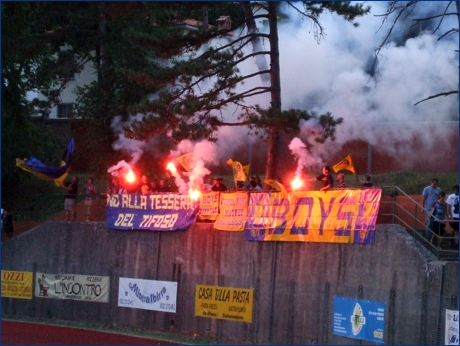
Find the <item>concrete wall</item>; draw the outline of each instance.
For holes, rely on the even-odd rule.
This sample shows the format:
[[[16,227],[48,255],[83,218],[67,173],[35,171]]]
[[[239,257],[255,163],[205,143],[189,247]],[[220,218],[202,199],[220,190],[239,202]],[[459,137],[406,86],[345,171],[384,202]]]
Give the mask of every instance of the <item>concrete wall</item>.
[[[407,344],[436,343],[442,339],[442,322],[440,318],[445,308],[457,309],[458,283],[458,262],[440,262],[410,237],[399,225],[377,225],[376,243],[372,245],[289,242],[247,242],[242,232],[227,232],[214,230],[212,223],[195,223],[188,230],[173,232],[117,231],[106,228],[104,223],[85,223],[49,222],[10,240],[2,245],[2,269],[50,273],[110,276],[110,303],[94,303],[78,301],[37,298],[30,300],[2,298],[3,317],[10,317],[76,321],[112,327],[128,327],[207,337],[221,342],[317,344],[355,344],[360,341],[332,335],[333,297],[337,296],[385,302],[387,306],[385,328],[385,343]],[[197,284],[250,288],[254,289],[253,323],[218,320],[195,316],[195,288]],[[125,277],[178,282],[177,313],[169,313],[117,307],[118,277]]]

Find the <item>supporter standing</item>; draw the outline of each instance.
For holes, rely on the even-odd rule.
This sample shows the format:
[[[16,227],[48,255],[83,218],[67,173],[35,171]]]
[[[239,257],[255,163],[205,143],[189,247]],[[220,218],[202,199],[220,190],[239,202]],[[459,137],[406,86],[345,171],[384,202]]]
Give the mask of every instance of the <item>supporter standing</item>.
[[[242,181],[235,181],[235,190],[237,191],[241,191],[246,190],[245,185],[244,187],[244,182]]]
[[[339,173],[337,176],[337,180],[338,186],[336,187],[341,188],[346,188],[346,184],[344,180],[344,175],[343,173]]]
[[[422,205],[424,209],[424,214],[428,217],[430,217],[430,211],[433,205],[439,197],[439,194],[441,190],[438,186],[439,182],[437,178],[433,178],[430,185],[424,188],[422,194],[423,198],[422,199]],[[431,238],[431,232],[427,229],[425,235],[426,239],[430,240]]]
[[[157,192],[157,185],[155,181],[156,180],[151,180],[150,183],[150,192]]]
[[[441,190],[438,186],[439,182],[437,178],[433,178],[430,185],[424,188],[422,194],[423,197],[422,204],[424,208],[425,214],[428,214],[432,207],[434,203],[438,200]]]
[[[157,187],[157,191],[160,192],[170,192],[170,190],[168,186],[167,187],[165,180],[160,178],[159,183]]]
[[[257,183],[257,180],[255,176],[251,176],[249,179],[249,184],[247,186],[247,190],[252,191],[262,191],[262,187]]]
[[[256,183],[261,189],[261,190],[263,189],[262,182],[259,176],[257,174],[255,177],[254,175]]]
[[[139,192],[143,194],[148,194],[151,192],[149,180],[147,176],[148,175],[142,175],[141,179],[141,183],[140,187]]]
[[[67,192],[65,196],[65,202],[64,209],[66,210],[67,214],[67,221],[75,221],[76,219],[76,200],[78,193],[78,187],[79,179],[78,177],[74,177],[71,183],[66,183],[66,184],[62,186]]]
[[[213,185],[211,189],[213,191],[227,191],[227,187],[223,184],[223,179],[219,178],[214,178],[213,181]]]
[[[451,247],[458,248],[459,223],[459,185],[457,184],[453,186],[453,193],[449,195],[446,201],[448,205],[448,212],[450,215],[449,220],[450,218],[450,226],[454,234],[454,238],[451,242]]]
[[[212,186],[213,186],[211,178],[206,178],[201,186],[201,191],[205,193],[208,192],[212,191]]]
[[[14,230],[13,215],[6,210],[2,208],[1,218],[2,222],[2,232],[8,236],[8,238],[11,238],[13,234]]]
[[[331,170],[329,166],[324,166],[322,169],[322,174],[321,174],[316,177],[309,179],[306,180],[309,181],[321,181],[322,183],[322,187],[319,191],[326,191],[334,187],[334,180],[330,172]]]
[[[97,192],[93,182],[93,178],[88,178],[87,184],[83,187],[85,195],[86,218],[86,221],[92,221],[93,219],[93,206],[94,202],[96,199]]]
[[[446,201],[446,194],[444,191],[440,191],[438,199],[434,203],[431,209],[429,214],[432,219],[431,226],[431,230],[438,236],[444,236],[445,230],[445,224],[448,217],[448,207]],[[433,242],[435,238],[433,233],[430,239],[430,242]]]
[[[106,194],[115,194],[119,192],[119,182],[117,177],[112,177],[111,181],[108,185],[108,188]]]
[[[371,181],[371,176],[368,174],[365,175],[364,180],[359,179],[358,175],[356,173],[355,176],[358,182],[364,185],[362,186],[365,187],[373,187],[373,183]]]
[[[222,190],[220,191],[226,191],[228,190],[227,187],[224,182],[224,179],[220,177],[219,180],[221,187],[222,185]]]

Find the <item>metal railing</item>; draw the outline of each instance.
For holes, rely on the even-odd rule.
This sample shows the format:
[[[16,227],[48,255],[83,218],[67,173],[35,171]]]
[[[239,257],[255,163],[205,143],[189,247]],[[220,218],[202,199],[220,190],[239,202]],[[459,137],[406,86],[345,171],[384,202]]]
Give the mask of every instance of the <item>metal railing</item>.
[[[458,244],[458,234],[456,237],[451,229],[451,234],[438,234],[428,227],[427,222],[427,216],[423,207],[420,203],[396,186],[382,187],[382,197],[380,205],[379,216],[377,223],[389,223],[398,224],[405,228],[410,235],[412,236],[439,259],[448,260],[458,260],[459,251]],[[450,227],[451,220],[441,220],[434,218],[437,222],[442,222],[446,224],[446,232]],[[452,247],[453,243],[457,243],[456,247]]]
[[[458,245],[455,249],[450,246],[452,241],[458,242],[458,238],[451,234],[438,235],[426,226],[424,208],[420,203],[396,186],[390,186],[388,187],[382,187],[382,196],[377,223],[389,223],[398,224],[405,228],[408,232],[412,236],[421,243],[439,259],[454,260],[458,260]],[[64,208],[64,194],[51,194],[32,204],[20,210],[12,211],[14,219],[14,233],[19,234],[31,229],[47,221],[68,221],[68,216]],[[99,222],[105,222],[106,196],[101,194],[94,202],[92,208],[92,221]],[[78,196],[77,200],[75,221],[85,222],[87,219],[87,209],[84,203],[84,196]],[[444,221],[448,224],[450,220],[438,220]],[[434,241],[430,242],[432,236]],[[5,234],[1,236],[5,239]]]

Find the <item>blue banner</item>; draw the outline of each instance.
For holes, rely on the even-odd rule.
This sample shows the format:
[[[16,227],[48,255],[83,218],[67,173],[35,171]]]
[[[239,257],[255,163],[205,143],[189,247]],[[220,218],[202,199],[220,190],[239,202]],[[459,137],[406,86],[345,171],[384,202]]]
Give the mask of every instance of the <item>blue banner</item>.
[[[386,304],[382,302],[376,302],[364,300],[338,297],[334,297],[333,318],[333,334],[351,338],[365,340],[382,343],[384,342],[384,328]]]
[[[106,219],[106,226],[112,229],[130,230],[174,231],[187,229],[196,219],[199,208],[199,201],[192,200],[189,195],[185,195],[173,193],[157,193],[148,195],[136,194],[110,194],[107,196]]]

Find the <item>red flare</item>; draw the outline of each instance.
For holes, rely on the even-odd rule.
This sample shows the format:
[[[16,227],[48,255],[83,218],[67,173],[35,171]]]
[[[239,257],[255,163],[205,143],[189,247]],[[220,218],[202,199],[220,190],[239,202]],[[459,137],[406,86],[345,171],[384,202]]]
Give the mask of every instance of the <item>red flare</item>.
[[[303,182],[299,177],[295,177],[291,182],[291,186],[293,190],[297,190],[301,188],[303,186]]]
[[[189,195],[191,199],[196,201],[197,200],[200,198],[201,194],[201,192],[199,190],[193,189],[189,191]]]
[[[174,164],[172,163],[174,162],[170,162],[168,163],[166,168],[172,173],[173,173],[173,174],[177,172],[177,170]]]
[[[134,173],[132,169],[130,169],[126,175],[125,178],[126,182],[131,184],[131,183],[135,182],[136,178]]]

